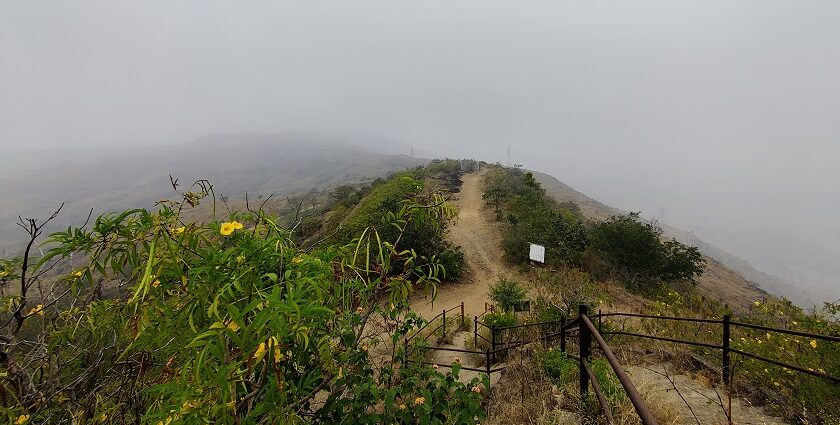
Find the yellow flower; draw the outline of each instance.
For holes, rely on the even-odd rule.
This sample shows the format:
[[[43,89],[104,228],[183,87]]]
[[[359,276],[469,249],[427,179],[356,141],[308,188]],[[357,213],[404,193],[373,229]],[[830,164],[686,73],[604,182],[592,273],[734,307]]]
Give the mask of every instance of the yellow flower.
[[[20,415],[15,422],[16,425],[20,425],[24,424],[28,422],[30,416],[28,415]]]
[[[425,402],[425,398],[423,397],[418,397],[414,400],[414,404],[418,406],[424,404]]]
[[[265,356],[266,350],[266,344],[265,342],[261,342],[255,351],[252,357],[253,357],[254,361],[257,362],[261,361],[264,356]]]
[[[297,256],[293,258],[292,261],[293,264],[299,264],[299,263],[303,262],[303,257],[299,256]]]
[[[285,357],[281,351],[278,340],[273,336],[267,340],[267,348],[274,348],[274,358],[276,364],[284,360]]]
[[[812,348],[816,349],[817,347],[817,341],[815,340],[811,340],[810,344],[812,347]]]
[[[234,229],[239,230],[243,228],[244,227],[243,224],[237,221],[234,221],[230,223],[233,225]]]
[[[240,255],[236,257],[236,261],[239,263],[244,263],[245,261],[245,257],[242,255]]]
[[[761,302],[759,301],[755,301],[754,304],[756,306],[760,306],[761,304]]]
[[[160,283],[160,281],[159,279],[155,279],[151,284],[152,287],[159,287]]]
[[[479,394],[481,393],[481,389],[480,386],[476,385],[471,388],[472,393],[473,392]]]
[[[81,277],[83,273],[81,272],[83,271],[77,271],[73,274],[75,278],[76,277]]]
[[[43,316],[44,314],[43,310],[44,306],[42,304],[38,304],[29,311],[27,315],[31,315],[36,314]]]
[[[171,232],[177,233],[179,234],[184,232],[185,230],[185,226],[181,226],[181,227],[170,229],[173,231]]]
[[[236,226],[233,223],[227,222],[221,224],[220,231],[221,235],[227,236],[231,234],[236,230]]]
[[[399,409],[402,410],[406,410],[407,406],[403,403],[402,402],[399,406]]]
[[[227,329],[232,330],[230,331],[235,332],[239,330],[240,328],[236,322],[235,321],[231,321],[227,326]]]

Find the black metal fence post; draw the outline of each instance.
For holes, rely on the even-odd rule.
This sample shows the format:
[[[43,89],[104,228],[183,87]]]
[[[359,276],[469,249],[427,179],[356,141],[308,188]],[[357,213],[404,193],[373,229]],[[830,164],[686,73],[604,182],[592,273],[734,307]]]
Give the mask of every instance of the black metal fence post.
[[[495,324],[491,326],[491,336],[492,358],[494,364],[496,361],[496,329]]]
[[[443,326],[442,324],[443,333],[442,338],[445,339],[446,337],[446,310],[444,309],[442,314],[443,320]]]
[[[598,331],[599,333],[603,333],[602,324],[602,312],[600,308],[598,311]]]
[[[489,349],[486,349],[485,352],[486,372],[489,379],[491,369],[490,354],[490,353]]]
[[[730,383],[730,315],[726,314],[723,318],[722,353],[722,375],[725,386],[729,387]]]
[[[566,351],[566,318],[565,316],[561,318],[560,340],[560,345],[561,351],[565,353]]]
[[[579,320],[581,324],[579,327],[579,367],[581,400],[583,401],[586,397],[588,393],[588,388],[589,384],[588,375],[586,371],[585,362],[588,361],[591,355],[591,332],[588,327],[583,325],[583,317],[587,316],[588,310],[587,305],[579,305],[578,314],[579,312]]]
[[[474,345],[477,349],[478,333],[478,316],[474,316]]]

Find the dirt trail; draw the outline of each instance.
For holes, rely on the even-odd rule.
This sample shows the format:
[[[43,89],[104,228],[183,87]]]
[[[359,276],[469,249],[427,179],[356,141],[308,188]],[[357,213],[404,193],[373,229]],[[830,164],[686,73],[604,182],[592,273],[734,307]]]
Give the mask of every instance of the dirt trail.
[[[630,366],[625,368],[636,386],[650,395],[661,405],[667,405],[674,425],[706,424],[723,425],[727,423],[724,406],[729,406],[725,390],[713,388],[707,381],[706,385],[690,377],[673,372],[671,363],[665,363],[649,366]],[[731,406],[733,423],[741,425],[781,425],[786,423],[782,418],[766,415],[762,408],[751,404],[743,398],[733,397]]]
[[[446,237],[451,243],[462,247],[466,257],[467,275],[458,284],[441,285],[438,289],[437,298],[431,303],[431,296],[420,296],[412,300],[411,308],[426,318],[430,318],[446,309],[459,305],[463,301],[465,305],[465,313],[468,318],[480,314],[484,311],[484,303],[489,302],[488,287],[502,277],[512,273],[504,267],[503,254],[501,247],[501,235],[498,224],[487,219],[490,215],[485,210],[485,203],[483,199],[483,180],[486,169],[479,172],[464,175],[461,190],[457,195],[455,203],[459,210],[457,222],[449,228]]]

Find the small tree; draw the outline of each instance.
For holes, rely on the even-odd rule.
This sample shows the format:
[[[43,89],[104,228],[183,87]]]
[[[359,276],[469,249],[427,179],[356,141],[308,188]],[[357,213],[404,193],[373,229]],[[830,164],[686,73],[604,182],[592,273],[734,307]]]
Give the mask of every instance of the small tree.
[[[519,305],[525,300],[526,291],[518,282],[501,278],[497,283],[491,286],[490,291],[490,298],[505,311],[509,311],[513,310],[514,306]]]

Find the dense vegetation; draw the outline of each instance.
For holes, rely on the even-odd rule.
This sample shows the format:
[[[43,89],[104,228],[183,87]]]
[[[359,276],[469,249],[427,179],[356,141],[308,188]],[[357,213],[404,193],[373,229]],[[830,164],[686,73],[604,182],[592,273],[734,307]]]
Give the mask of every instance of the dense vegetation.
[[[40,259],[27,249],[23,257],[0,262],[2,339],[0,345],[0,417],[11,423],[301,423],[471,423],[483,414],[480,402],[488,382],[459,383],[457,364],[449,375],[418,364],[403,365],[401,339],[422,324],[422,320],[408,310],[407,297],[417,288],[434,287],[445,273],[439,255],[441,231],[456,212],[440,192],[424,192],[422,183],[409,174],[374,185],[342,226],[342,241],[299,248],[290,232],[262,210],[239,213],[202,225],[182,221],[182,212],[200,203],[215,202],[211,187],[202,181],[174,201],[160,201],[156,211],[138,209],[97,217],[87,228],[72,228],[49,236]],[[29,221],[33,244],[40,235],[42,223]],[[70,266],[56,279],[45,279],[47,271]]]
[[[401,245],[420,256],[433,257],[443,266],[441,280],[455,281],[459,279],[464,265],[464,255],[460,248],[451,245],[443,238],[448,221],[434,220],[408,223],[405,228],[397,229],[391,222],[393,215],[398,213],[404,200],[423,196],[430,202],[440,203],[447,199],[448,193],[457,191],[460,186],[461,164],[455,160],[435,160],[430,165],[395,174],[388,178],[378,178],[368,185],[357,186],[343,185],[331,190],[328,201],[322,208],[303,217],[293,236],[298,243],[305,245],[317,242],[325,242],[329,244],[346,244],[366,229],[374,228],[383,240],[400,240]],[[432,199],[430,195],[437,192],[438,198]],[[296,220],[288,220],[291,224]]]
[[[664,281],[691,280],[703,273],[705,262],[697,247],[688,247],[674,240],[662,241],[662,231],[653,223],[643,222],[637,213],[613,217],[600,223],[587,223],[574,204],[559,204],[546,194],[544,190],[531,173],[515,168],[506,168],[496,166],[488,173],[484,197],[496,210],[497,218],[504,220],[503,247],[507,255],[516,262],[528,261],[528,243],[534,243],[546,246],[546,262],[550,264],[564,264],[580,266],[600,275],[608,274],[624,276],[629,284],[649,284]]]

